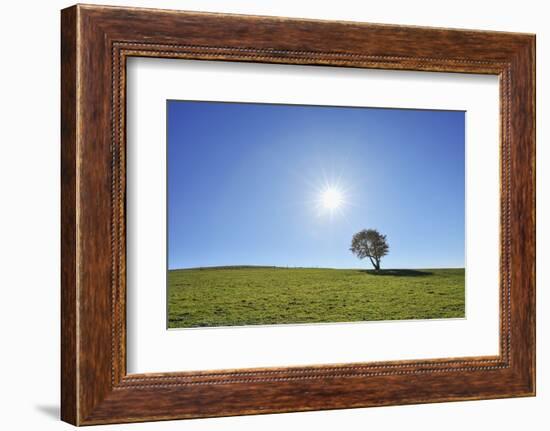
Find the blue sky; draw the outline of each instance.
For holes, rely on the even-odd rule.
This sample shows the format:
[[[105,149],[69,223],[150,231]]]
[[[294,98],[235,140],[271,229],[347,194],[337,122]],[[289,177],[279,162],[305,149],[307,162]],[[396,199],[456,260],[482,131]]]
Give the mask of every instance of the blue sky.
[[[168,177],[168,265],[170,269],[222,265],[262,265],[349,268],[369,268],[368,260],[359,260],[349,250],[352,235],[361,229],[374,228],[387,235],[391,251],[382,261],[382,268],[417,268],[464,267],[465,195],[465,113],[461,111],[442,111],[205,102],[167,101]],[[341,204],[337,209],[325,209],[320,198],[327,186],[339,192]]]

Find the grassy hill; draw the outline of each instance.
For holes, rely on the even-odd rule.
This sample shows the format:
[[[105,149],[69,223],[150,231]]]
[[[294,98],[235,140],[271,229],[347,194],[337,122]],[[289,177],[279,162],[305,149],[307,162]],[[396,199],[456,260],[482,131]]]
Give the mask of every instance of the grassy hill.
[[[306,323],[445,318],[465,317],[465,286],[464,269],[388,270],[377,272],[354,269],[326,269],[237,266],[233,267],[203,268],[174,270],[168,271],[168,327],[174,328]]]

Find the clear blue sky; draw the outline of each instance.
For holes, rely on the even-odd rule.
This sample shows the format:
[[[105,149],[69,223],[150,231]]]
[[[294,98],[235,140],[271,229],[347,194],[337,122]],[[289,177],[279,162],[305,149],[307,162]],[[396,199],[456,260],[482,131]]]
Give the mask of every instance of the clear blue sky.
[[[344,268],[369,267],[369,260],[359,261],[349,250],[352,235],[361,229],[374,228],[387,235],[391,250],[382,262],[382,268],[415,268],[464,267],[465,199],[465,113],[460,111],[443,111],[202,102],[167,101],[168,178],[168,265],[170,269],[222,265],[265,265]],[[327,184],[340,192],[343,203],[336,211],[319,207],[319,199]]]

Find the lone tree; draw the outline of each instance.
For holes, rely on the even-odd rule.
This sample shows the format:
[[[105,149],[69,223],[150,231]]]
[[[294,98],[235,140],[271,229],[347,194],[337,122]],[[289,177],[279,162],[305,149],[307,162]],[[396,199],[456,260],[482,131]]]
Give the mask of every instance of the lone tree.
[[[353,237],[350,249],[360,260],[368,257],[376,271],[380,270],[380,263],[382,257],[388,254],[389,250],[389,245],[385,235],[380,234],[376,229],[367,229],[356,233]]]

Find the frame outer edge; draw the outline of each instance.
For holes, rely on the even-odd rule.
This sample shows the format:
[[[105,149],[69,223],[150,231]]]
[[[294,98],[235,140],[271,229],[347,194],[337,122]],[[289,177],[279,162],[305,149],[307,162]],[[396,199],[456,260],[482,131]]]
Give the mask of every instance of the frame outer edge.
[[[537,355],[536,328],[536,284],[537,280],[536,275],[536,243],[537,239],[536,234],[536,190],[537,186],[536,173],[537,169],[536,164],[536,159],[537,147],[536,142],[537,138],[536,129],[536,47],[536,35],[533,35],[531,43],[530,55],[532,60],[532,73],[533,93],[531,98],[532,110],[532,122],[533,120],[532,131],[533,152],[532,159],[532,177],[534,182],[533,187],[534,188],[532,197],[533,207],[533,211],[532,220],[534,228],[534,245],[533,278],[534,285],[532,295],[533,306],[532,327],[532,339],[533,343],[532,362],[532,377],[533,381],[532,390],[532,395],[536,397],[537,389],[537,366],[536,359]]]
[[[536,339],[536,242],[536,190],[537,186],[536,173],[536,35],[532,35],[528,42],[527,63],[530,69],[530,73],[527,77],[530,91],[528,102],[531,110],[530,123],[527,127],[530,132],[529,140],[531,149],[531,157],[529,161],[530,166],[529,179],[532,183],[532,189],[529,198],[531,205],[532,241],[531,272],[532,282],[530,286],[529,298],[531,307],[529,320],[530,330],[530,341],[531,345],[529,367],[530,387],[529,396],[536,396],[537,385],[536,384],[536,372],[537,368],[536,357],[537,344]]]
[[[61,317],[61,397],[60,419],[76,426],[79,422],[78,357],[78,335],[77,316],[78,312],[77,285],[77,217],[78,210],[77,163],[77,146],[78,56],[78,6],[72,6],[61,11],[61,157]]]
[[[515,228],[512,240],[512,287],[514,299],[512,309],[515,316],[515,323],[513,327],[513,341],[516,345],[512,352],[512,360],[516,374],[516,380],[523,396],[536,396],[536,174],[535,170],[536,162],[535,110],[536,90],[535,73],[536,69],[535,36],[530,34],[525,40],[523,45],[516,50],[512,63],[512,98],[513,102],[511,132],[513,137],[512,154],[512,224]]]
[[[530,212],[529,222],[528,241],[530,240],[529,249],[529,257],[526,262],[529,265],[530,285],[525,289],[529,306],[528,315],[526,319],[528,327],[529,340],[528,357],[528,387],[527,394],[530,396],[536,396],[536,285],[536,35],[531,35],[527,41],[527,46],[525,50],[525,60],[522,62],[528,70],[524,78],[527,89],[526,103],[530,115],[526,115],[526,123],[525,127],[528,132],[528,139],[529,157],[527,161],[528,166],[526,170],[528,174],[526,179],[529,183],[529,193],[527,200]]]

